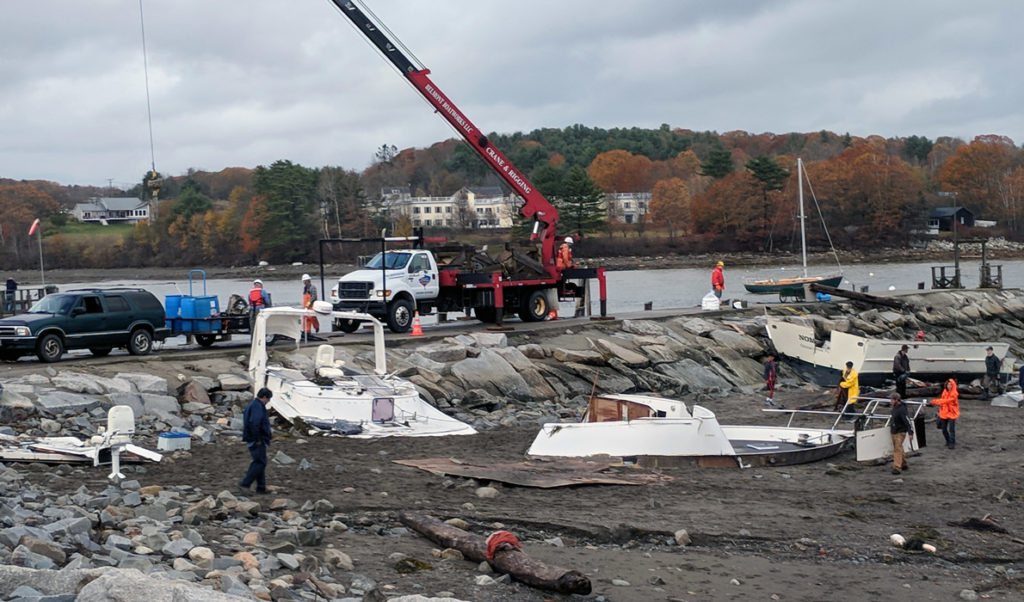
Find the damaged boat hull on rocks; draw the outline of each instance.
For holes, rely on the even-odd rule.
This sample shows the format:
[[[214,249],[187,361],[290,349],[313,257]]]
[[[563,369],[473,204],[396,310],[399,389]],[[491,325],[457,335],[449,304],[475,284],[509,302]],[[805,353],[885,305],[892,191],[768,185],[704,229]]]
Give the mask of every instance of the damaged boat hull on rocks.
[[[813,381],[822,386],[835,386],[847,361],[851,361],[859,376],[859,385],[879,387],[892,378],[893,359],[903,345],[909,346],[910,372],[915,379],[931,382],[941,382],[951,377],[959,381],[980,377],[985,374],[986,347],[991,346],[996,357],[1004,361],[1009,350],[1009,344],[998,342],[944,342],[874,339],[833,330],[827,338],[818,336],[813,321],[808,318],[783,319],[769,314],[765,328],[776,351],[787,358],[803,364],[811,369]],[[1013,368],[1013,362],[1002,361],[1002,379],[1006,381]]]
[[[695,464],[702,467],[730,467],[781,466],[811,462],[834,456],[853,445],[853,431],[816,428],[764,426],[720,425],[712,411],[695,404],[690,411],[682,401],[647,395],[621,394],[603,394],[592,398],[582,421],[577,423],[550,423],[544,425],[527,452],[528,456],[561,457],[608,457],[647,467],[668,467]]]
[[[367,314],[332,311],[327,302],[316,302],[314,310],[284,307],[267,308],[257,315],[254,326],[249,371],[255,391],[264,386],[273,392],[270,407],[287,420],[322,432],[362,438],[374,438],[392,436],[434,436],[475,434],[473,427],[444,413],[423,399],[410,382],[387,373],[383,327],[379,321]],[[303,319],[313,316],[328,323],[341,319],[367,322],[373,326],[374,368],[371,374],[358,374],[343,370],[342,363],[333,361],[333,346],[321,344],[316,357],[316,378],[311,378],[299,371],[268,363],[267,339],[275,335],[301,340]]]

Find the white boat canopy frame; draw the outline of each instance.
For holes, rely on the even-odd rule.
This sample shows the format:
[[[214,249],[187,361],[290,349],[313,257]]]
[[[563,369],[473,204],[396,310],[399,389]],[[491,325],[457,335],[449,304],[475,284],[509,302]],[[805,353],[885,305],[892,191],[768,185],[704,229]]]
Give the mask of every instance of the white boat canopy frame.
[[[303,332],[303,319],[309,317],[333,320],[351,320],[370,323],[373,328],[374,350],[374,373],[381,377],[387,375],[387,368],[383,325],[374,317],[365,313],[333,311],[329,302],[316,301],[312,310],[303,308],[283,307],[266,308],[257,313],[252,330],[252,342],[248,370],[255,392],[265,384],[268,359],[267,344],[268,338],[278,335],[294,339],[298,348]]]

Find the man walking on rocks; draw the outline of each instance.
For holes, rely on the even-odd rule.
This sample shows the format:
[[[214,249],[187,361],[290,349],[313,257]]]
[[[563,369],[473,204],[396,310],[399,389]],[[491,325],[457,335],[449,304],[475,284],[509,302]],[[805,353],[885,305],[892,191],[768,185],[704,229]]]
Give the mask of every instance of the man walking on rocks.
[[[257,393],[255,399],[245,408],[243,416],[243,429],[242,440],[247,444],[252,460],[245,477],[238,485],[242,489],[247,491],[255,481],[257,494],[267,493],[265,474],[268,459],[267,450],[271,440],[271,429],[266,408],[272,397],[272,392],[266,388],[261,388]]]
[[[909,418],[906,406],[902,402],[901,397],[897,392],[890,395],[891,404],[890,423],[890,428],[893,447],[893,465],[892,474],[897,475],[908,468],[905,455],[904,444],[906,437],[913,437],[913,426]]]
[[[907,381],[910,370],[910,362],[907,353],[909,348],[908,345],[903,345],[894,358],[892,371],[896,382],[896,389],[902,398],[906,398],[906,391]]]

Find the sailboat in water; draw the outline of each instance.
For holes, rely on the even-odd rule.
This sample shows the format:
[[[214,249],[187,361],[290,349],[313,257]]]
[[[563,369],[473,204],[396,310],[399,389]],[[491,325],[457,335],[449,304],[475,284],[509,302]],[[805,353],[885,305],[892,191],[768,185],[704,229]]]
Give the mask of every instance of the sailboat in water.
[[[838,287],[844,277],[840,269],[838,273],[814,276],[808,275],[807,264],[807,251],[804,204],[803,187],[804,176],[802,159],[797,158],[798,182],[799,215],[801,234],[802,260],[802,276],[762,279],[748,279],[744,281],[744,286],[748,292],[755,294],[778,294],[781,300],[788,298],[802,298],[804,284],[815,283],[833,287]],[[833,246],[832,251],[838,266],[838,257]],[[829,241],[831,247],[831,237]]]

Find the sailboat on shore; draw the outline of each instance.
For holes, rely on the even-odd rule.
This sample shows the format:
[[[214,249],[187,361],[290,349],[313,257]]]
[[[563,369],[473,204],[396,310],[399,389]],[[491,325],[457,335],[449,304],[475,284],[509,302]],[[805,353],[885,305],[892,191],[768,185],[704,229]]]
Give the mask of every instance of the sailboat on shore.
[[[808,275],[807,262],[807,250],[803,187],[804,179],[802,159],[797,158],[798,182],[799,215],[801,235],[802,261],[802,276],[763,279],[749,278],[744,281],[744,286],[747,291],[754,294],[778,294],[781,300],[788,298],[802,298],[804,285],[814,283],[834,287],[838,287],[843,278],[841,267],[837,273],[816,276]],[[833,246],[831,251],[836,258],[837,267],[839,262]],[[831,248],[831,237],[829,241]]]

